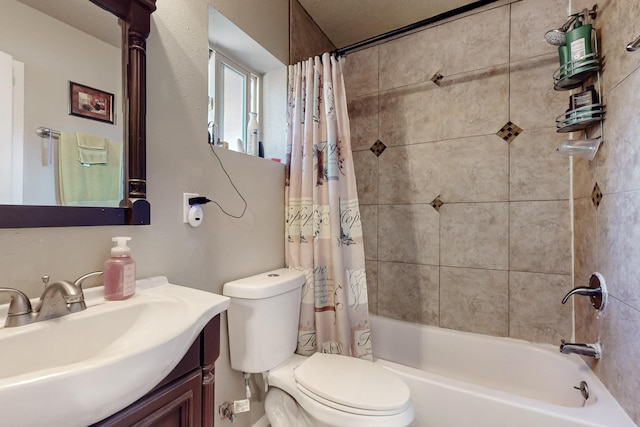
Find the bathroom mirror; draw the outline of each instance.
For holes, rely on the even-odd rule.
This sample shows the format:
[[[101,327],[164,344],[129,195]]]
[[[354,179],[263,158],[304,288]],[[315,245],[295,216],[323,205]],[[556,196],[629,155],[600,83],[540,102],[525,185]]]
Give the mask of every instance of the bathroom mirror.
[[[150,207],[146,199],[146,62],[145,51],[146,39],[150,30],[150,15],[155,9],[155,0],[83,0],[93,3],[121,20],[121,39],[123,70],[115,71],[122,74],[122,102],[125,113],[121,119],[124,130],[124,153],[123,158],[124,198],[119,207],[83,207],[6,204],[0,206],[0,228],[48,227],[65,226],[150,224]],[[66,8],[57,3],[57,9],[64,12]],[[33,132],[33,129],[25,129],[24,132]],[[89,25],[97,25],[100,23],[89,23]],[[99,67],[105,64],[95,64]]]

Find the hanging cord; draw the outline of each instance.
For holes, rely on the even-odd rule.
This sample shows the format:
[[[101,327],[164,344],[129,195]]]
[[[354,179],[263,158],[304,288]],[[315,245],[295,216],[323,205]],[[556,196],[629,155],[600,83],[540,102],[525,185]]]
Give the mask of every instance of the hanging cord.
[[[194,203],[203,204],[211,202],[218,206],[224,214],[230,217],[234,218],[239,219],[243,217],[246,211],[248,204],[245,199],[237,188],[229,174],[225,168],[220,158],[213,148],[213,145],[210,145],[210,149],[217,159],[229,181],[237,193],[244,203],[244,206],[241,214],[238,216],[228,213],[219,203],[213,200],[209,199],[205,197],[197,197],[189,200],[190,204],[193,199]]]

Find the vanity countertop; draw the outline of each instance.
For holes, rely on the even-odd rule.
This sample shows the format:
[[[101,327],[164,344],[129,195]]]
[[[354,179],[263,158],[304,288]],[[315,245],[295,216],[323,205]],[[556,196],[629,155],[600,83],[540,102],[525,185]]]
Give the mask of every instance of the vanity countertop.
[[[136,295],[122,301],[105,301],[101,287],[85,289],[86,310],[58,318],[13,328],[0,328],[0,345],[3,349],[0,366],[0,409],[3,424],[15,426],[50,425],[85,426],[102,419],[125,407],[144,395],[163,379],[178,363],[207,323],[230,306],[228,297],[169,283],[166,277],[160,276],[136,281]],[[0,318],[6,314],[8,304],[0,307]]]

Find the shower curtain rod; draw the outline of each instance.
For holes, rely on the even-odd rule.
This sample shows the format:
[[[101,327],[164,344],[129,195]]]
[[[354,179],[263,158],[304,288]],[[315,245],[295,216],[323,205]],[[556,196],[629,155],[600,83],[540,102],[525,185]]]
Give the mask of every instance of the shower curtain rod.
[[[434,16],[397,29],[393,30],[335,50],[332,53],[338,56],[342,56],[352,51],[359,50],[386,40],[394,38],[437,22],[475,9],[497,1],[499,0],[480,0],[469,4]]]

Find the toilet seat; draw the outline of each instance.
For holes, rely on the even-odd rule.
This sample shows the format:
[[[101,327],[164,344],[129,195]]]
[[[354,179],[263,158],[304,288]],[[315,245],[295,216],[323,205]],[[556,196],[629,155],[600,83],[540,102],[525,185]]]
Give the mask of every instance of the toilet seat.
[[[411,404],[409,388],[403,381],[384,368],[369,361],[355,358],[329,354],[315,353],[294,369],[294,376],[297,388],[307,396],[322,404],[335,409],[353,414],[375,416],[394,415],[405,411]]]
[[[302,386],[298,384],[298,389],[305,395],[314,401],[331,408],[344,412],[357,415],[363,415],[376,417],[377,416],[382,416],[395,415],[401,413],[409,407],[410,403],[408,402],[402,407],[391,410],[369,410],[356,407],[347,406],[324,398],[306,389]]]
[[[308,394],[303,391],[304,386],[298,383],[295,371],[301,366],[305,365],[311,358],[321,359],[325,356],[313,356],[309,357],[293,354],[288,360],[268,372],[267,380],[270,390],[268,394],[278,391],[287,395],[305,412],[314,420],[321,420],[318,425],[338,427],[407,427],[413,419],[415,414],[414,408],[408,396],[405,404],[398,404],[402,408],[387,410],[375,410],[356,408],[352,406],[339,404],[329,399],[324,399],[317,394],[308,390]],[[325,382],[331,375],[325,371],[321,382]],[[367,361],[359,360],[359,362],[377,366],[379,365]],[[346,359],[352,359],[345,356],[334,356]],[[408,388],[405,384],[407,395],[410,396]],[[299,425],[317,425],[312,423]],[[306,368],[313,367],[314,362]],[[293,423],[280,425],[297,425]],[[329,382],[335,383],[332,378]],[[392,396],[387,396],[393,401]],[[320,369],[326,369],[323,365]]]

